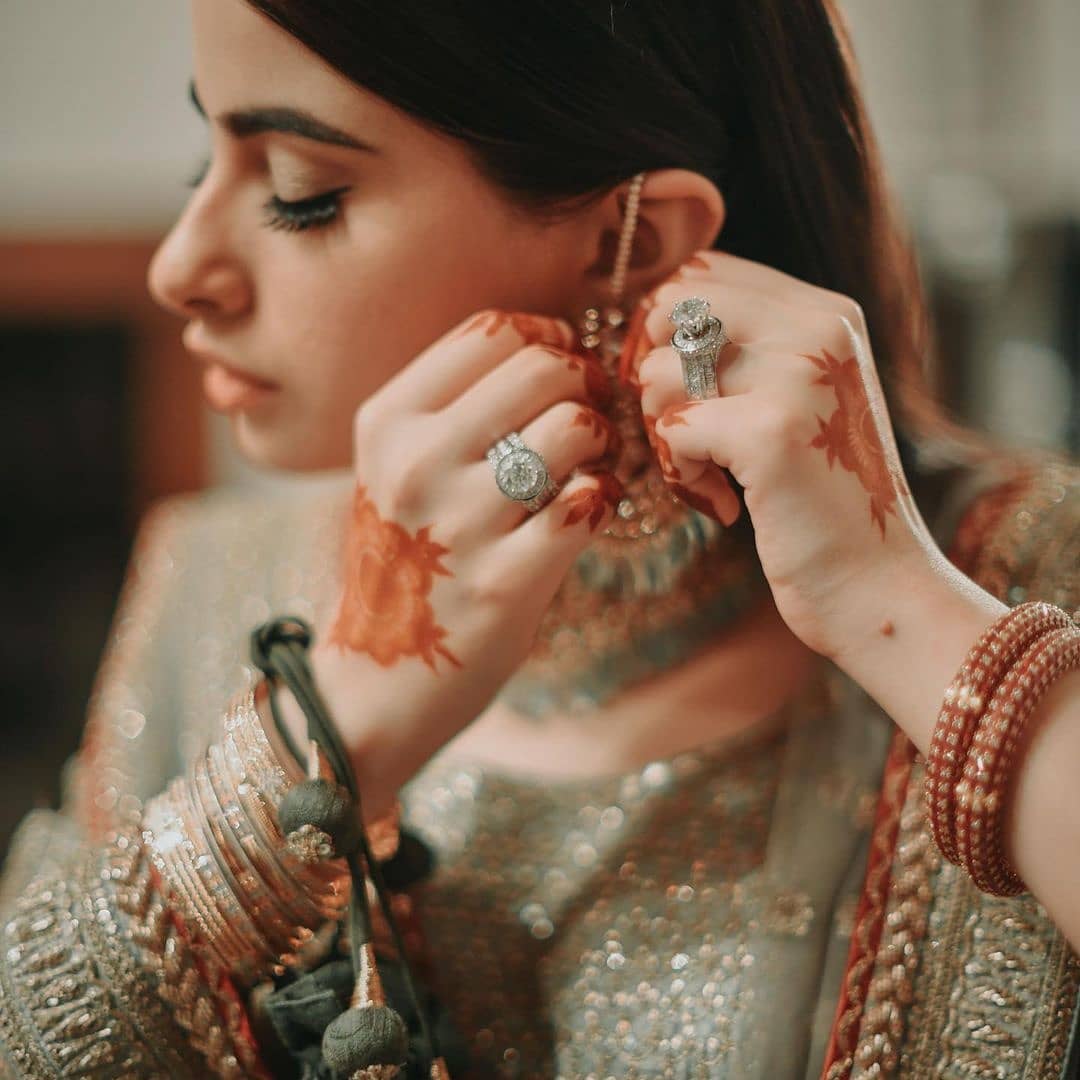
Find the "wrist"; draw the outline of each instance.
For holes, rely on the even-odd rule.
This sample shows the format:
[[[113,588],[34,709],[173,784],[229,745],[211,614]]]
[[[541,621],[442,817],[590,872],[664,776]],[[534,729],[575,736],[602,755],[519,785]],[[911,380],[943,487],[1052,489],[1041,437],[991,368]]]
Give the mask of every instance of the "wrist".
[[[860,596],[846,605],[851,616],[833,657],[834,662],[874,698],[923,754],[927,754],[944,692],[978,636],[1009,608],[960,572],[938,551],[903,564],[891,563],[877,580],[863,580]]]
[[[412,751],[413,746],[403,722],[392,722],[383,717],[383,711],[365,688],[371,685],[369,662],[366,657],[355,657],[336,647],[315,645],[308,655],[313,681],[337,729],[356,779],[365,824],[371,829],[395,811],[398,791],[423,763]],[[277,695],[283,722],[299,748],[306,753],[308,742],[307,722],[300,707],[286,688]]]

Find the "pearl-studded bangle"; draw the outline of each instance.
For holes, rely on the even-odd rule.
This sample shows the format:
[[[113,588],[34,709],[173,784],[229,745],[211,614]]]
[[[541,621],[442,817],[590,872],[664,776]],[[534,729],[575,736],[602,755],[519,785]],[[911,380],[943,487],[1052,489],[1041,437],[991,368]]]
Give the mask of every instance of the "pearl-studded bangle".
[[[985,707],[994,690],[1027,647],[1053,630],[1074,625],[1064,609],[1042,601],[1029,601],[1011,609],[986,629],[972,647],[956,675],[946,690],[933,735],[926,765],[924,795],[926,811],[931,831],[938,848],[949,861],[960,864],[955,835],[956,788],[961,780],[969,749]]]
[[[1080,627],[1074,625],[1052,631],[1031,644],[998,686],[977,728],[965,763],[963,777],[956,790],[956,817],[955,836],[960,858],[975,884],[984,891],[1001,897],[1025,892],[1025,885],[1009,864],[1004,852],[1004,821],[1008,791],[1015,767],[1017,754],[1028,720],[1050,685],[1064,673],[1080,668]]]

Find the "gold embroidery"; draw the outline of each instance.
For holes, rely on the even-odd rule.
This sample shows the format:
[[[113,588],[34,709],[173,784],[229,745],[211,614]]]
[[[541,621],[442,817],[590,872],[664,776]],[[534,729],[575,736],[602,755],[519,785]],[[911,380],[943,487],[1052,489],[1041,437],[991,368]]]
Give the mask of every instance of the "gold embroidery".
[[[156,993],[168,1005],[173,1022],[187,1034],[191,1045],[204,1055],[214,1074],[232,1080],[242,1077],[267,1077],[254,1048],[244,1033],[246,1018],[242,1001],[220,970],[206,971],[206,955],[197,960],[172,909],[168,907],[155,886],[145,848],[132,834],[120,833],[99,863],[92,858],[84,875],[88,885],[97,877],[95,887],[100,897],[94,904],[100,910],[113,910],[126,917],[123,927],[124,935],[135,949],[142,967],[155,974]]]
[[[869,982],[872,976],[880,927],[885,915],[890,878],[890,860],[902,822],[902,809],[910,768],[910,746],[904,736],[898,733],[894,739],[886,765],[877,819],[872,832],[866,879],[856,916],[849,957],[825,1073],[825,1080],[840,1080],[849,1076],[856,1063],[856,1051],[861,1052],[864,1059],[876,1061],[879,1067],[892,1052],[894,1044],[885,1045],[884,1037],[870,1039],[868,1046],[859,1042],[863,1029],[862,1023]]]
[[[908,800],[901,813],[880,941],[865,1003],[857,1048],[855,1052],[853,1077],[887,1076],[896,1072],[904,1033],[905,1011],[914,997],[914,977],[918,966],[919,948],[925,938],[928,920],[926,907],[931,897],[931,878],[942,862],[926,828],[922,808]],[[923,765],[915,764],[907,779],[907,793],[921,790]]]
[[[931,915],[930,940],[924,953],[910,1025],[913,1035],[902,1056],[901,1076],[915,1080],[942,1080],[984,1076],[1059,1077],[1063,1066],[1066,1040],[1077,991],[1077,964],[1060,935],[1033,898],[995,898],[979,892],[958,868],[946,866],[936,887],[939,899]]]
[[[95,854],[73,879],[62,873],[34,880],[20,897],[2,931],[0,955],[0,987],[3,999],[0,1020],[4,1049],[21,1075],[37,1077],[81,1076],[93,1078],[122,1075],[137,1080],[195,1079],[206,1074],[206,1062],[188,1046],[164,1002],[155,997],[152,980],[136,964],[103,895],[107,886]]]

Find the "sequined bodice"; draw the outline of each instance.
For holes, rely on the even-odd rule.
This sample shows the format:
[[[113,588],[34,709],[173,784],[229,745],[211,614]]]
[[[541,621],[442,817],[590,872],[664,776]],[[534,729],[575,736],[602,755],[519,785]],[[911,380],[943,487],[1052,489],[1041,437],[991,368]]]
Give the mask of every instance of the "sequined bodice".
[[[444,995],[462,1031],[468,1032],[479,1075],[516,1077],[599,1074],[621,1077],[663,1074],[710,1077],[729,1056],[745,991],[743,973],[756,959],[740,929],[748,919],[767,920],[779,933],[802,934],[813,914],[804,896],[765,896],[753,873],[761,865],[779,772],[781,738],[723,760],[688,755],[594,784],[541,785],[491,776],[476,768],[432,768],[407,789],[406,820],[438,854],[439,869],[417,896]]]
[[[766,858],[773,829],[789,827],[793,808],[790,790],[777,802],[792,765],[793,739],[784,729],[733,750],[717,743],[619,776],[555,784],[516,778],[458,763],[433,763],[402,791],[404,822],[432,848],[438,861],[435,873],[413,896],[434,963],[440,993],[470,1045],[477,1077],[730,1077],[802,1075],[819,984],[838,881],[801,881],[801,866],[779,874]],[[762,1050],[755,1035],[766,1021],[773,980],[783,980],[785,962],[804,964],[807,955],[817,956],[812,979],[793,967],[778,1013],[799,1017],[781,1036],[787,1047],[779,1056]],[[829,816],[838,801],[846,807],[850,841],[859,822],[859,778],[822,775],[798,803],[800,815],[817,803]],[[806,699],[784,710],[802,742],[817,725],[831,726],[819,698],[815,718]],[[839,873],[843,864],[824,857],[818,868]]]

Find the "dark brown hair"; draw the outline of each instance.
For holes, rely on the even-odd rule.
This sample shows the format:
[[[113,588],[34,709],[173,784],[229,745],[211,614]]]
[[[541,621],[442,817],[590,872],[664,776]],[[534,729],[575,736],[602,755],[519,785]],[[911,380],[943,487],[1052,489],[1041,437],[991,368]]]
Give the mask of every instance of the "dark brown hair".
[[[893,414],[905,470],[974,463],[995,453],[990,441],[954,422],[933,396],[924,371],[929,349],[925,310],[914,259],[892,211],[872,134],[860,99],[848,37],[831,0],[427,0],[247,0],[350,79],[433,127],[466,143],[482,171],[525,208],[536,213],[555,213],[605,192],[641,170],[684,167],[709,176],[725,194],[728,219],[716,246],[852,297],[866,312],[880,378]]]

